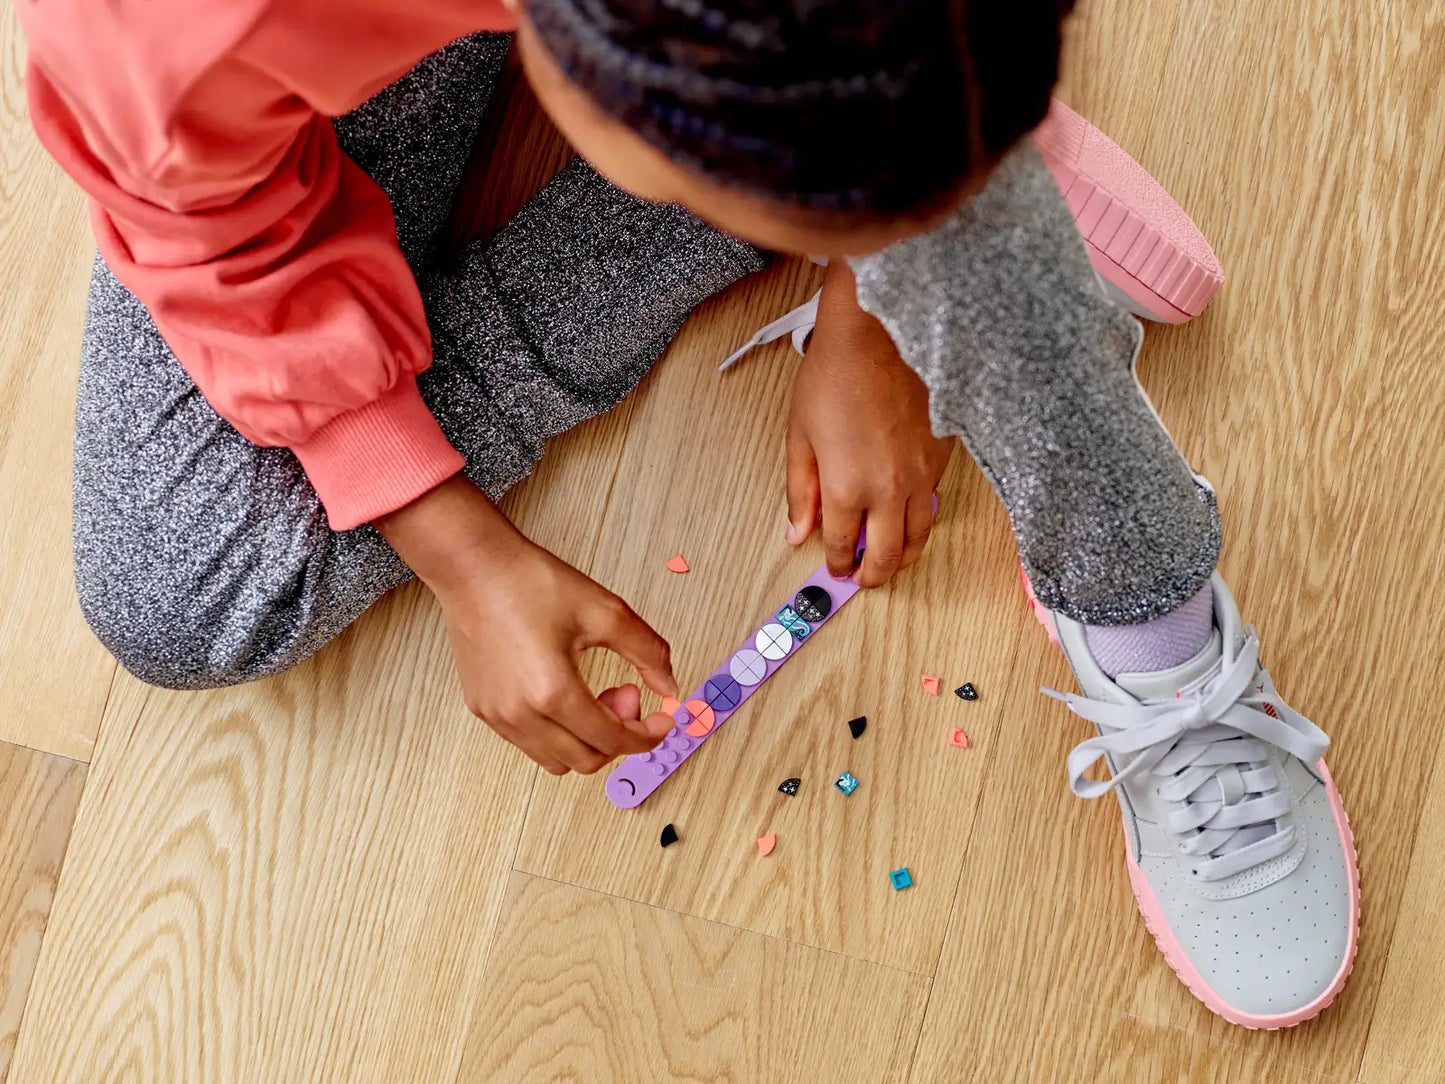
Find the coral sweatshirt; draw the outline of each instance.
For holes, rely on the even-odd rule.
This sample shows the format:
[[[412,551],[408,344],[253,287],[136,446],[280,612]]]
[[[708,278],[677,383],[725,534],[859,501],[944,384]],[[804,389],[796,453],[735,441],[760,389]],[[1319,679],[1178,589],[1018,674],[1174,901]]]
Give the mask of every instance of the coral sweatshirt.
[[[250,441],[293,449],[326,508],[331,528],[345,530],[400,507],[456,473],[463,464],[418,394],[416,375],[431,362],[431,341],[417,285],[398,247],[391,208],[383,192],[339,149],[329,118],[357,106],[438,47],[469,32],[513,28],[513,19],[496,0],[15,0],[29,40],[28,93],[32,120],[46,148],[90,196],[93,228],[102,254],[116,275],[148,308],[169,345],[212,406]]]

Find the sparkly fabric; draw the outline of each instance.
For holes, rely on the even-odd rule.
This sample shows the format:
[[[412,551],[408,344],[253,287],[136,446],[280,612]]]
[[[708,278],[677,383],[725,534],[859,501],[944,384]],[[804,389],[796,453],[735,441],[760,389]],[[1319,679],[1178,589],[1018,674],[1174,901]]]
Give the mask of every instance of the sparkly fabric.
[[[512,34],[482,33],[455,41],[422,61],[414,69],[347,114],[333,120],[339,145],[386,193],[392,205],[399,246],[415,272],[424,267],[447,222],[479,128],[512,42]]]
[[[1009,512],[1023,564],[1040,603],[1085,624],[1124,625],[1152,620],[1180,607],[1207,582],[1219,557],[1221,530],[1213,494],[1194,477],[1137,384],[1132,363],[1143,334],[1137,322],[1102,297],[1072,216],[1034,147],[1025,143],[1005,157],[985,189],[936,230],[852,262],[861,306],[881,319],[906,361],[929,386],[931,419],[935,433],[960,436],[983,468]]]
[[[436,364],[419,378],[422,395],[448,435],[468,460],[467,474],[496,497],[525,475],[543,452],[544,441],[615,405],[644,376],[693,307],[737,279],[762,267],[761,257],[748,245],[713,230],[678,208],[644,203],[616,189],[578,159],[568,166],[486,246],[472,245],[457,266],[421,277],[437,358],[467,359],[467,365]],[[478,424],[483,408],[495,421]]]
[[[1208,584],[1176,610],[1146,623],[1120,626],[1084,626],[1087,645],[1097,665],[1112,679],[1123,673],[1145,673],[1170,669],[1194,658],[1210,640],[1214,625],[1212,585]]]
[[[455,267],[428,266],[426,256],[448,215],[506,43],[500,35],[480,35],[451,45],[336,125],[343,147],[367,168],[392,198],[401,240],[418,276],[435,340],[435,362],[420,378],[421,393],[467,462],[466,473],[495,498],[533,469],[547,439],[618,402],[645,374],[693,306],[763,263],[754,248],[716,232],[678,209],[647,204],[618,192],[579,161],[568,167],[488,244],[473,244]],[[277,673],[312,654],[411,572],[370,526],[334,533],[292,452],[250,444],[211,409],[165,344],[145,309],[98,260],[92,279],[78,393],[74,486],[74,568],[82,608],[94,632],[128,669],[147,682],[178,688],[217,687]]]

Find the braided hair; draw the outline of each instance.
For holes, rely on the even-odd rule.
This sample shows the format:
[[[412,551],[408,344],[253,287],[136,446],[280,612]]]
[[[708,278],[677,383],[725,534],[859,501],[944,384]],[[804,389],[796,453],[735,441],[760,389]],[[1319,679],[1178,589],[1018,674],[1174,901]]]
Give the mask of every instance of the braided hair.
[[[527,11],[541,41],[566,75],[610,114],[674,160],[720,183],[814,211],[887,217],[937,204],[997,159],[1043,119],[1058,72],[1062,23],[1074,0],[528,0]]]

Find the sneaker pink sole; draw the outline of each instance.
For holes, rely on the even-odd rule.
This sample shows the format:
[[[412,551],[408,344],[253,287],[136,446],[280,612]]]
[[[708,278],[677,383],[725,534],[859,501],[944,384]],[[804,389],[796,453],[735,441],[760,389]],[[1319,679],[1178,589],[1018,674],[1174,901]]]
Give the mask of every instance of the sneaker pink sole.
[[[1266,1015],[1245,1013],[1235,1008],[1213,990],[1189,960],[1174,934],[1142,871],[1128,852],[1126,835],[1126,864],[1131,888],[1148,930],[1169,966],[1192,994],[1208,1008],[1229,1022],[1254,1030],[1276,1030],[1296,1025],[1314,1018],[1333,1002],[1352,971],[1357,953],[1360,905],[1360,890],[1357,857],[1353,833],[1341,797],[1325,762],[1322,758],[1315,766],[1325,784],[1335,822],[1343,840],[1350,890],[1350,928],[1345,955],[1340,967],[1327,988],[1311,1002],[1290,1013]],[[1056,628],[1048,612],[1040,606],[1024,569],[1020,566],[1021,581],[1032,612],[1055,645],[1059,646]]]
[[[1081,116],[1055,98],[1046,119],[1034,133],[1034,141],[1064,195],[1084,239],[1095,271],[1125,297],[1118,299],[1137,315],[1167,323],[1183,323],[1201,314],[1222,285],[1224,275],[1218,260],[1201,231],[1169,194],[1143,167]]]

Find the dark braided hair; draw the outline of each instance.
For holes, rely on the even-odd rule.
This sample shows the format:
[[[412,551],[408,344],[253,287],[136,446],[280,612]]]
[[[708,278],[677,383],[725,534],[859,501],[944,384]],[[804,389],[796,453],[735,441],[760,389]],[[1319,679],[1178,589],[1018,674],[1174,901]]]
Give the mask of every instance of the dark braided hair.
[[[1062,21],[1074,0],[528,0],[528,14],[542,42],[567,76],[605,110],[674,160],[722,183],[814,211],[886,217],[937,205],[996,159],[1043,119],[1058,71]]]

